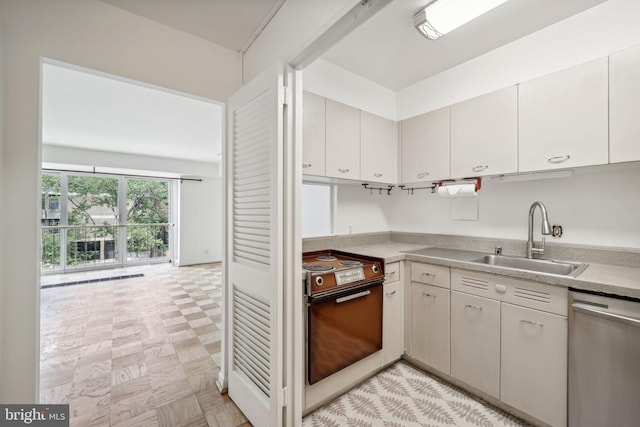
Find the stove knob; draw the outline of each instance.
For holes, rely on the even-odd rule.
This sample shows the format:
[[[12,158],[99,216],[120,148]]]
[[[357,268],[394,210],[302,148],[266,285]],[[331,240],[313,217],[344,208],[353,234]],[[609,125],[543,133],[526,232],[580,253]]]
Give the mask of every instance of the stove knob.
[[[323,278],[319,276],[315,278],[315,282],[317,286],[322,286],[323,284]]]
[[[372,269],[374,273],[378,273],[379,270],[377,265],[374,264],[372,267]]]

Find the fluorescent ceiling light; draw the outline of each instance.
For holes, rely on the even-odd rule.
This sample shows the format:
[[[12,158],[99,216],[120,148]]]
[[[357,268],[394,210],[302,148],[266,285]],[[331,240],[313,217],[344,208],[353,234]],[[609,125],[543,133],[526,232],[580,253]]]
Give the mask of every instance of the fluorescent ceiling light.
[[[415,26],[421,34],[430,39],[436,39],[504,3],[509,0],[435,0],[419,11],[413,17]]]

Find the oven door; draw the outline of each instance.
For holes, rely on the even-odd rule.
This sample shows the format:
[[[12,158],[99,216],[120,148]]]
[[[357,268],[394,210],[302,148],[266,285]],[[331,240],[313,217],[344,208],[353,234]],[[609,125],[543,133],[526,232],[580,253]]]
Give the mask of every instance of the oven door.
[[[316,300],[310,299],[307,310],[307,378],[308,384],[313,384],[381,349],[382,345],[382,322],[383,294],[382,281],[338,294],[334,296],[321,298]]]

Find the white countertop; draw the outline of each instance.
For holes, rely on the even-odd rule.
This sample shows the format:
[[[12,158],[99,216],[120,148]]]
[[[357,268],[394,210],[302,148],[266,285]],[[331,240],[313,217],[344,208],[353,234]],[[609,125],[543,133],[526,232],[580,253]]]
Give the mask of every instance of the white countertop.
[[[586,270],[576,277],[547,274],[521,270],[511,269],[476,263],[420,255],[408,254],[404,252],[426,247],[424,245],[395,242],[380,243],[346,247],[339,249],[344,251],[382,258],[388,263],[403,260],[416,261],[462,269],[498,274],[581,290],[586,290],[640,299],[640,268],[634,268],[590,263]]]

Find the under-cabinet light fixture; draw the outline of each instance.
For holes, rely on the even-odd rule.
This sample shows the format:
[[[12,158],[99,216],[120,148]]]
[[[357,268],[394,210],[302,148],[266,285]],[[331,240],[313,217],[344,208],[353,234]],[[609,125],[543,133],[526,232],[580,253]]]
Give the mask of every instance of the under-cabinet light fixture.
[[[414,14],[413,18],[416,29],[427,38],[434,40],[504,3],[509,0],[434,0],[424,8]]]

